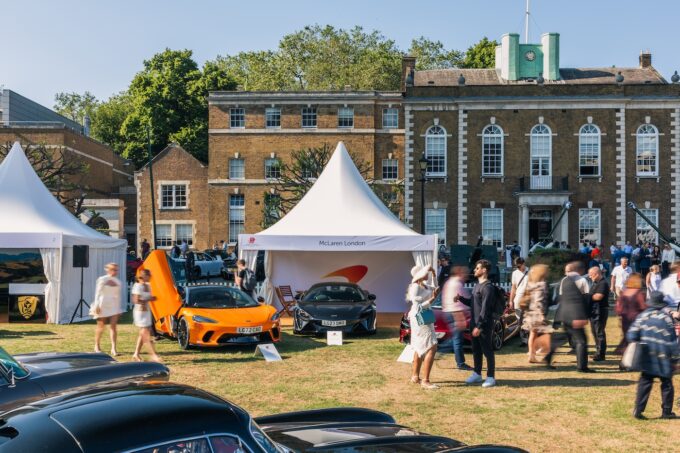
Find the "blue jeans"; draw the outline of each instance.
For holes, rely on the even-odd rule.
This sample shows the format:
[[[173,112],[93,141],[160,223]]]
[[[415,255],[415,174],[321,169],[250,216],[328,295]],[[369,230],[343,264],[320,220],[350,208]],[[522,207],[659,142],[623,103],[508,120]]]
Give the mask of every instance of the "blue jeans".
[[[465,358],[463,350],[463,329],[456,329],[454,317],[453,317],[452,313],[447,312],[445,313],[446,321],[452,336],[452,344],[456,362],[457,366],[459,367],[465,363]]]

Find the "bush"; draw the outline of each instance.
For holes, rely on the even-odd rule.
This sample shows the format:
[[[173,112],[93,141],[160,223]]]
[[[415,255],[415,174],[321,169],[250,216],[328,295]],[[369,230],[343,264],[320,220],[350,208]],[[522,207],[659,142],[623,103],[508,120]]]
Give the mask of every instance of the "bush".
[[[547,279],[548,283],[555,283],[561,280],[564,275],[564,268],[567,263],[574,261],[581,261],[586,270],[590,260],[588,256],[577,251],[553,248],[538,249],[528,258],[526,263],[530,267],[536,264],[544,264],[548,266],[549,272]]]

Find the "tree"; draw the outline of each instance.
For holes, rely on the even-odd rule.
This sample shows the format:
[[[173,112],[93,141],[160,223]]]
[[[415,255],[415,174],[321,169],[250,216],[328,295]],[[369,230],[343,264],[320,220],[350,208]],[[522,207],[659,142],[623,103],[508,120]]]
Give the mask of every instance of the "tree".
[[[440,41],[432,41],[422,36],[412,40],[409,50],[409,54],[416,57],[416,70],[442,69],[447,69],[461,66],[464,57],[463,53],[457,50],[446,50]]]
[[[218,56],[215,62],[223,71],[240,85],[243,90],[250,91],[283,91],[296,89],[294,78],[287,76],[277,52],[273,51],[250,51],[248,52],[241,52],[233,56]]]
[[[479,42],[469,47],[465,54],[465,57],[462,64],[462,67],[467,68],[495,68],[495,50],[498,44],[495,40],[489,41],[487,37],[483,37]]]
[[[125,142],[121,132],[122,125],[124,122],[132,107],[131,98],[127,92],[122,92],[112,96],[106,101],[99,104],[92,117],[92,124],[91,135],[96,139],[111,146],[118,154],[122,154],[125,148],[124,144]]]
[[[82,95],[74,92],[69,93],[63,92],[55,94],[55,101],[54,110],[64,116],[80,124],[84,124],[85,115],[93,117],[100,103],[92,93],[85,91]]]

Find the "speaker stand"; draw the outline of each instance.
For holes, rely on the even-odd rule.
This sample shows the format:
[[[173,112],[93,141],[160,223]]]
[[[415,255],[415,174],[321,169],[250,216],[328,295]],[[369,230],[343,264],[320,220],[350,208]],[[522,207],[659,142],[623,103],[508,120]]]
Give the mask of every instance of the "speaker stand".
[[[81,267],[80,291],[80,299],[74,311],[69,324],[72,324],[77,312],[79,312],[79,318],[82,319],[83,315],[83,305],[87,306],[89,311],[90,305],[83,299],[83,285],[84,269],[85,268]]]

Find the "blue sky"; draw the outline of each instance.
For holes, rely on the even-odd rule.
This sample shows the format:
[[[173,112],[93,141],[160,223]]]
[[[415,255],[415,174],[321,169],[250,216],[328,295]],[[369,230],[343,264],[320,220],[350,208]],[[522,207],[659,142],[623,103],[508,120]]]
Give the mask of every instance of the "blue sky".
[[[92,91],[100,100],[126,88],[133,75],[141,69],[143,60],[166,48],[192,50],[199,64],[218,55],[233,54],[243,50],[274,49],[283,35],[315,23],[347,28],[357,25],[379,30],[405,50],[413,37],[422,35],[443,42],[447,48],[464,49],[484,36],[495,39],[508,32],[521,32],[523,41],[525,0],[450,0],[446,1],[356,0],[329,1],[321,0],[254,1],[204,0],[183,1],[175,0],[5,0],[0,5],[3,40],[0,68],[0,84],[49,107],[53,105],[54,94],[61,91]],[[639,51],[649,49],[653,54],[653,64],[667,80],[674,70],[680,70],[677,24],[680,20],[680,2],[676,0],[649,0],[642,2],[627,0],[531,0],[530,38],[537,42],[541,32],[561,33],[561,67],[637,66]]]

